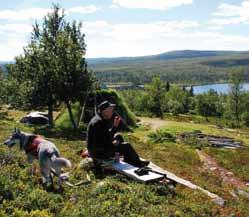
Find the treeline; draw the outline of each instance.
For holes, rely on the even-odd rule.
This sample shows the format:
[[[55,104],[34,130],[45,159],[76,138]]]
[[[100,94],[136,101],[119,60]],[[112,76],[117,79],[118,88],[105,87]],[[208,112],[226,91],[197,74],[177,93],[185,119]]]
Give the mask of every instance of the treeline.
[[[51,127],[54,125],[53,111],[63,104],[67,108],[72,124],[74,128],[78,128],[80,120],[77,123],[72,110],[72,105],[77,102],[79,103],[81,108],[83,108],[87,99],[88,94],[93,88],[94,79],[91,72],[88,70],[85,58],[86,45],[84,40],[85,34],[81,31],[82,24],[75,21],[71,23],[66,21],[64,10],[57,5],[53,5],[53,11],[49,13],[45,16],[41,25],[36,22],[33,26],[33,30],[31,34],[30,42],[24,49],[24,54],[15,58],[15,63],[7,66],[7,73],[5,76],[2,69],[0,73],[0,99],[3,103],[12,105],[14,108],[33,109],[45,109],[48,111],[49,123]]]
[[[108,83],[131,82],[136,85],[139,84],[145,84],[150,83],[153,77],[157,74],[163,81],[172,83],[190,85],[194,85],[212,83],[225,83],[229,81],[229,72],[231,69],[236,70],[242,66],[244,70],[244,81],[249,82],[249,59],[248,54],[244,54],[238,57],[224,58],[220,57],[212,58],[197,58],[189,59],[167,60],[139,60],[121,63],[106,63],[95,65],[90,65],[98,79],[103,82]]]
[[[181,86],[172,85],[168,82],[164,82],[159,76],[154,77],[151,83],[145,86],[145,90],[129,90],[121,91],[122,96],[124,97],[130,109],[138,115],[143,115],[160,117],[162,118],[169,113],[173,115],[184,114],[200,115],[205,117],[206,121],[209,121],[211,117],[215,118],[218,124],[218,120],[226,120],[231,127],[249,126],[249,93],[243,91],[242,84],[244,81],[244,72],[243,68],[238,70],[233,70],[229,73],[230,89],[229,94],[218,94],[215,90],[210,90],[209,92],[197,95],[193,95],[193,88],[187,89]]]

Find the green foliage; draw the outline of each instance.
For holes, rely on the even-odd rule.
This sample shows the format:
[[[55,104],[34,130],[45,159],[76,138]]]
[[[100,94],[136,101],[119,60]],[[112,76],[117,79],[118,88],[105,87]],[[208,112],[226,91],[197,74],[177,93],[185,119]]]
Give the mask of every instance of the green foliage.
[[[81,23],[77,24],[75,21],[71,23],[66,21],[64,11],[58,5],[53,5],[53,11],[45,16],[41,27],[36,23],[33,27],[33,31],[31,37],[31,41],[24,50],[24,55],[16,58],[16,62],[9,67],[9,75],[14,87],[18,87],[22,91],[17,91],[12,94],[16,98],[16,94],[26,101],[23,105],[27,107],[39,108],[47,106],[48,110],[49,120],[51,127],[53,124],[53,110],[59,103],[63,102],[67,107],[72,125],[77,129],[77,125],[74,118],[71,107],[72,103],[78,102],[82,105],[86,99],[88,92],[91,89],[92,79],[91,75],[88,71],[84,56],[86,49],[84,38],[85,34],[81,33]],[[19,100],[14,102],[19,102]]]
[[[188,132],[184,132],[184,136],[178,136],[179,139],[182,144],[184,144],[189,145],[194,148],[201,149],[205,147],[208,147],[209,145],[208,140],[204,139],[200,140],[199,138],[198,140],[198,134],[202,132],[198,130],[194,130],[196,131]]]
[[[124,99],[128,106],[136,115],[143,116],[152,116],[152,114],[150,110],[149,109],[150,107],[148,99],[148,93],[143,90],[127,90],[123,91],[120,91],[121,97],[122,95]]]
[[[135,90],[121,91],[121,92],[132,111],[139,115],[145,115],[150,116],[163,117],[163,113],[170,112],[176,115],[189,112],[189,110],[193,110],[194,106],[194,101],[190,94],[188,90],[181,88],[175,85],[171,85],[169,89],[167,89],[167,82],[165,85],[159,77],[155,77],[150,84],[146,85],[145,90]]]
[[[248,165],[249,161],[248,157],[248,153],[249,149],[247,144],[243,149],[240,149],[236,151],[232,151],[232,152],[226,149],[213,149],[209,148],[207,149],[207,153],[209,154],[217,160],[219,164],[220,165],[228,169],[233,172],[236,176],[242,178],[240,179],[246,182],[248,181],[248,177],[249,171]]]
[[[175,142],[175,136],[174,136],[166,131],[166,130],[161,129],[159,130],[155,131],[157,132],[152,132],[148,134],[148,138],[149,137],[151,142],[156,143],[171,142]]]
[[[136,120],[135,116],[130,110],[123,99],[116,91],[112,90],[100,90],[96,92],[96,103],[98,104],[105,100],[107,100],[117,105],[115,109],[127,123],[127,124],[131,126],[135,126],[135,122]]]
[[[210,90],[209,92],[198,95],[194,98],[196,98],[196,109],[198,114],[205,116],[207,121],[208,121],[208,116],[222,117],[220,116],[222,115],[224,109],[219,96],[218,93],[213,90]]]
[[[56,118],[55,123],[55,127],[57,127],[57,128],[66,130],[73,129],[73,128],[68,112],[65,107],[60,111],[60,112],[59,116]],[[74,103],[76,104],[72,105],[72,112],[74,117],[79,117],[80,109],[80,104],[78,103]]]
[[[143,84],[150,83],[153,77],[156,75],[160,76],[163,81],[168,81],[175,84],[185,84],[191,85],[213,83],[224,83],[229,82],[229,76],[227,72],[231,70],[231,68],[236,69],[240,67],[243,67],[245,71],[245,81],[248,81],[249,69],[248,71],[249,61],[245,53],[232,53],[224,53],[219,55],[213,54],[213,56],[193,56],[188,54],[179,58],[165,58],[160,55],[149,56],[145,57],[130,58],[106,59],[102,62],[101,61],[94,63],[94,59],[90,64],[91,67],[95,72],[98,79],[103,82],[108,83],[129,82]]]
[[[131,112],[125,103],[122,97],[119,96],[119,95],[116,91],[110,90],[109,91],[105,90],[99,90],[101,91],[97,91],[96,96],[98,102],[102,102],[104,100],[108,100],[116,104],[117,105],[115,109],[121,116],[126,122],[129,126],[134,126],[135,124],[135,117],[133,113]],[[55,122],[55,126],[60,129],[69,130],[73,130],[69,115],[65,108],[60,112],[60,113]],[[72,107],[72,110],[74,117],[79,118],[82,109],[79,103],[75,103]],[[90,119],[94,113],[94,105],[89,103],[86,105],[86,109],[89,113],[87,119]],[[82,125],[81,126],[81,130],[86,129],[86,125],[84,124]]]
[[[0,216],[49,217],[59,216],[64,217],[119,216],[193,216],[200,217],[229,215],[227,214],[235,213],[241,216],[248,216],[248,201],[241,199],[235,200],[230,196],[229,191],[232,190],[229,186],[224,186],[219,178],[215,175],[201,170],[202,165],[195,150],[186,145],[166,141],[154,143],[145,142],[146,137],[149,132],[148,128],[137,128],[134,133],[126,135],[127,139],[135,148],[142,157],[149,159],[164,168],[203,187],[208,190],[224,197],[227,202],[226,206],[221,208],[213,203],[207,196],[196,190],[188,189],[178,184],[173,193],[167,186],[150,184],[146,185],[133,181],[121,175],[111,175],[101,179],[97,179],[91,171],[87,171],[77,166],[81,159],[77,153],[80,149],[85,148],[85,141],[80,140],[76,137],[64,138],[56,128],[48,133],[46,128],[42,134],[49,135],[48,139],[54,142],[60,150],[61,155],[71,160],[73,165],[69,182],[76,183],[85,179],[87,172],[91,179],[90,184],[71,188],[65,185],[63,191],[48,192],[43,189],[40,178],[39,166],[36,160],[32,165],[28,165],[24,152],[20,152],[19,147],[13,147],[10,155],[5,145],[0,145]],[[214,156],[221,160],[227,168],[231,168],[240,177],[248,180],[248,156],[249,151],[247,148],[237,152],[225,151],[219,150]],[[192,124],[188,122],[183,122],[167,121],[166,129],[161,130],[167,133],[174,136],[178,133],[199,129],[206,133],[212,133],[218,135],[222,134],[227,135],[223,130],[210,127],[204,124]],[[14,121],[4,120],[0,120],[0,140],[4,141],[17,123]],[[18,127],[27,132],[34,131],[33,127],[29,127],[19,124]],[[248,142],[246,135],[241,138]],[[68,131],[62,131],[65,135]],[[18,115],[17,110],[14,115]],[[30,172],[32,167],[34,172]],[[232,164],[229,163],[232,158]]]
[[[241,114],[243,110],[243,96],[242,84],[244,80],[244,73],[243,69],[238,69],[240,70],[235,70],[230,73],[231,90],[229,96],[229,108],[231,113],[231,117],[236,121],[236,126],[238,127],[240,126]]]
[[[149,108],[149,110],[158,117],[163,117],[163,106],[164,92],[166,91],[166,87],[165,86],[161,80],[160,77],[156,76],[154,76],[150,84],[145,87],[145,91],[147,92],[148,99],[147,97]]]
[[[249,93],[245,92],[241,89],[241,85],[244,78],[244,74],[243,71],[235,71],[230,74],[234,80],[231,84],[231,92],[227,95],[218,94],[215,90],[211,90],[206,93],[195,95],[192,94],[192,89],[189,90],[176,85],[170,85],[170,89],[167,91],[163,82],[159,77],[157,77],[143,89],[126,90],[120,91],[121,95],[123,96],[129,107],[134,113],[140,116],[147,116],[151,117],[156,116],[170,118],[171,115],[175,116],[181,114],[196,114],[204,117],[208,123],[211,120],[214,124],[232,127],[241,127],[240,122],[244,126],[248,126],[249,100]]]
[[[186,113],[192,108],[192,99],[189,92],[177,86],[174,86],[170,88],[170,89],[166,94],[165,92],[166,104],[166,111],[173,113],[173,115],[176,115]]]
[[[4,85],[4,76],[2,68],[0,66],[0,104],[5,101],[4,99],[5,93],[5,89],[3,85]]]

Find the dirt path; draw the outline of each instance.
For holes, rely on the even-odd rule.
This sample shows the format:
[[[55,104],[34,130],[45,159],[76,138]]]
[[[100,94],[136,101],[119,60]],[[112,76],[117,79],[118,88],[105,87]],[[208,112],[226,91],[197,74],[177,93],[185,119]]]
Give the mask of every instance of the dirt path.
[[[204,164],[204,169],[208,171],[210,171],[214,173],[218,176],[222,178],[223,182],[232,186],[240,189],[244,189],[248,187],[248,186],[231,172],[228,170],[218,165],[216,161],[210,156],[203,152],[204,151],[197,150],[198,156],[199,154],[200,159]]]
[[[151,118],[143,117],[139,117],[140,121],[141,124],[145,126],[149,126],[150,127],[152,131],[156,131],[158,129],[163,127],[167,125],[167,122],[164,120],[157,118]]]
[[[214,173],[218,176],[222,178],[223,182],[232,186],[236,188],[243,189],[247,189],[249,184],[242,181],[231,172],[228,170],[218,165],[218,164],[215,160],[215,159],[208,155],[204,152],[197,149],[197,153],[200,158],[200,159],[204,164],[204,169],[208,171],[210,171]],[[140,117],[140,122],[142,125],[149,126],[153,132],[167,125],[167,121],[158,118],[154,118]]]

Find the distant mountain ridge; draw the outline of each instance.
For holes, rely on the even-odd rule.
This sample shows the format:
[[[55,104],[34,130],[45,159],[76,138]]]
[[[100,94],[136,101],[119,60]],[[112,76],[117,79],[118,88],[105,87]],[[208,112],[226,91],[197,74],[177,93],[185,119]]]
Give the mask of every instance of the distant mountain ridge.
[[[182,59],[195,58],[210,57],[225,56],[229,56],[233,55],[234,56],[238,55],[249,54],[249,51],[225,51],[205,50],[179,50],[175,51],[171,51],[158,54],[154,55],[143,56],[133,57],[112,57],[104,58],[106,57],[100,58],[88,58],[87,60],[90,65],[108,64],[117,63],[124,63],[138,61],[142,61],[147,60],[145,61],[152,60],[169,60]]]
[[[123,83],[130,82],[134,84],[144,84],[150,82],[153,76],[158,75],[164,80],[173,83],[192,85],[196,84],[225,83],[229,81],[229,72],[236,68],[243,67],[245,71],[245,82],[249,82],[249,51],[220,51],[184,50],[180,50],[178,51],[171,51],[155,55],[136,57],[99,58],[91,58],[87,59],[88,65],[94,72],[96,76],[101,83]]]
[[[180,50],[176,51],[171,51],[155,55],[131,57],[98,58],[87,58],[88,68],[92,70],[100,83],[116,84],[121,83],[130,83],[138,85],[147,83],[151,81],[152,77],[156,75],[160,76],[162,80],[184,85],[194,85],[216,83],[225,83],[229,81],[229,72],[234,69],[241,67],[244,68],[245,74],[245,82],[249,82],[249,51],[227,51],[205,50]],[[5,63],[6,64],[14,63],[14,61],[0,61],[0,67],[4,68]]]

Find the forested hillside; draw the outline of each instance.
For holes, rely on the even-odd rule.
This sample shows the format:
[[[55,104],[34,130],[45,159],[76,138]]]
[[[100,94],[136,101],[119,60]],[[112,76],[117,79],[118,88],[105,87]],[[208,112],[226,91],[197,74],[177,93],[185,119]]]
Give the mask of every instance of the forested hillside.
[[[232,68],[245,67],[245,80],[248,81],[249,76],[248,75],[249,71],[246,69],[249,65],[249,52],[221,51],[195,51],[187,50],[185,51],[177,51],[169,52],[157,55],[138,57],[110,58],[106,58],[88,59],[89,66],[95,72],[98,79],[103,82],[110,83],[131,82],[137,84],[142,84],[150,82],[152,77],[155,75],[159,75],[161,79],[166,80],[172,83],[185,84],[201,84],[208,83],[227,82],[229,78],[228,73]]]
[[[249,72],[248,68],[249,64],[249,51],[242,52],[230,51],[205,51],[184,50],[180,51],[173,51],[155,55],[139,57],[129,57],[107,58],[91,58],[87,59],[89,68],[93,70],[98,80],[104,83],[122,83],[131,82],[134,84],[140,84],[149,83],[154,75],[159,75],[162,80],[168,81],[172,83],[193,85],[194,84],[221,83],[226,82],[230,79],[228,73],[231,69],[241,67],[245,68],[245,82],[249,81]],[[5,64],[10,64],[13,62],[8,62],[0,61],[0,67],[4,67]]]

